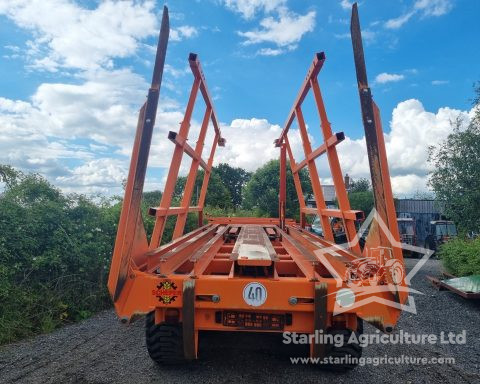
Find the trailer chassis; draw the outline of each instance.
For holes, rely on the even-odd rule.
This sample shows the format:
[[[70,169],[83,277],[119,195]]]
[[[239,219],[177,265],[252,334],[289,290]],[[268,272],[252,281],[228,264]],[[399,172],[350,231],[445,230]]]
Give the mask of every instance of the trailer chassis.
[[[363,249],[356,232],[355,221],[363,217],[363,212],[351,210],[336,148],[345,138],[343,132],[333,133],[325,109],[318,78],[326,58],[324,52],[316,53],[279,137],[274,141],[280,152],[279,218],[208,218],[207,224],[203,214],[206,194],[216,148],[225,144],[203,72],[197,54],[189,54],[189,63],[194,79],[184,118],[178,133],[171,131],[167,137],[175,146],[163,195],[158,207],[150,207],[149,214],[155,217],[155,226],[149,242],[143,225],[140,206],[168,39],[168,9],[164,11],[152,83],[147,100],[140,111],[130,167],[108,283],[116,311],[123,322],[129,322],[138,316],[147,314],[147,344],[151,357],[159,362],[198,358],[198,335],[200,331],[294,332],[311,334],[317,332],[362,332],[362,319],[387,332],[392,332],[400,314],[399,307],[384,305],[388,300],[401,305],[408,298],[404,280],[394,282],[388,273],[377,281],[384,289],[371,293],[363,292],[364,306],[353,306],[356,296],[345,299],[341,296],[354,278],[360,284],[369,282],[372,277],[352,276],[351,268],[375,252],[403,265],[402,251],[398,244],[399,237],[379,112],[368,88],[357,8],[354,4],[351,27],[355,62],[378,222],[373,222]],[[302,111],[302,103],[312,90],[324,141],[318,148],[312,149]],[[326,206],[315,162],[321,154],[326,154],[332,173],[339,209],[331,209]],[[287,155],[300,203],[300,224],[286,217],[286,173]],[[187,142],[193,110],[199,90],[205,103],[205,111],[198,139],[194,148]],[[174,189],[184,153],[192,159],[181,203],[176,207],[171,206]],[[296,163],[287,135],[294,120],[298,123],[305,159]],[[314,209],[306,207],[298,171],[308,168],[317,205]],[[348,243],[343,246],[336,245],[329,221],[333,216],[342,220]],[[319,215],[324,231],[324,238],[305,231],[306,215]],[[310,356],[317,357],[346,353],[324,344],[311,344]],[[197,206],[190,206],[195,181],[199,167],[204,169],[204,178]],[[214,130],[214,140],[208,159],[204,161],[201,156],[210,121]],[[173,215],[177,218],[171,242],[161,245],[167,218]],[[187,214],[198,212],[198,228],[188,233],[184,233]],[[358,350],[350,350],[350,354],[358,357]],[[387,260],[380,258],[382,268]],[[388,236],[397,241],[394,245]]]

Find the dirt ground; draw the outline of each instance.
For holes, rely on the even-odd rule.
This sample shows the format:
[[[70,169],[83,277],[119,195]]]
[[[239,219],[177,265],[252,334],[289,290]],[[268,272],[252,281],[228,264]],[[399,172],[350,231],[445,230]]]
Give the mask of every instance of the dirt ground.
[[[364,349],[364,357],[405,356],[434,358],[443,357],[455,357],[455,364],[397,365],[360,366],[347,373],[327,372],[314,365],[295,365],[290,362],[290,357],[305,356],[308,350],[303,346],[283,345],[281,335],[232,333],[206,333],[200,335],[200,359],[187,365],[172,367],[160,367],[151,361],[146,350],[144,338],[144,323],[140,320],[129,326],[121,325],[113,311],[105,311],[86,321],[69,326],[52,333],[0,348],[0,383],[169,383],[201,382],[206,383],[270,382],[320,383],[325,382],[348,383],[459,383],[480,383],[480,303],[463,299],[453,293],[436,291],[425,278],[426,274],[439,275],[439,262],[431,259],[413,279],[413,288],[424,293],[415,295],[418,315],[404,312],[398,325],[398,330],[411,333],[423,333],[440,335],[441,331],[459,333],[465,329],[467,333],[467,344],[457,345],[444,344],[424,345],[370,345]],[[418,260],[407,260],[407,266],[412,267]],[[374,329],[369,326],[364,330],[368,333],[375,333]]]

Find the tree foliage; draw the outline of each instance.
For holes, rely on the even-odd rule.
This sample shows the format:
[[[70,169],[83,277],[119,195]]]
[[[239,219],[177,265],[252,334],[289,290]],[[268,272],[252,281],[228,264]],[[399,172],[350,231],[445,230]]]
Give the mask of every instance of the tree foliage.
[[[226,185],[222,181],[219,175],[214,168],[210,176],[205,201],[205,205],[227,209],[232,207],[232,197]],[[201,191],[204,175],[204,171],[200,169],[197,173],[191,200],[191,205],[196,205]],[[175,188],[174,195],[174,199],[179,203],[182,199],[187,179],[188,178],[184,176],[178,178]]]
[[[23,175],[19,171],[7,186],[0,198],[0,344],[36,333],[50,330],[65,322],[78,320],[111,304],[106,289],[106,276],[118,220],[119,206],[107,201],[96,203],[80,195],[64,195],[37,174]]]
[[[252,174],[239,167],[232,167],[226,163],[222,163],[213,169],[213,173],[218,175],[220,179],[223,184],[228,190],[230,194],[233,207],[235,210],[241,206],[243,197],[242,194],[244,188],[246,184],[251,177]]]
[[[256,209],[261,216],[278,217],[278,199],[280,180],[279,176],[280,168],[279,160],[271,160],[266,164],[255,172],[247,183],[244,190],[244,200],[243,207],[247,209]],[[288,164],[287,167],[287,202],[286,213],[287,217],[299,219],[299,204],[292,173]],[[303,191],[304,194],[312,193],[311,184],[307,170],[301,170],[299,173]]]
[[[351,186],[349,190],[349,192],[353,193],[360,192],[365,192],[370,190],[371,188],[370,182],[368,179],[364,178],[360,178],[357,180],[352,180],[351,182]]]
[[[352,181],[350,189],[348,195],[350,203],[351,209],[363,211],[367,216],[370,213],[374,206],[374,200],[373,193],[371,189],[371,185],[369,180],[365,178],[360,178],[360,179]]]
[[[369,191],[350,192],[349,197],[351,209],[364,211],[366,217],[370,213],[374,206],[374,200],[373,193],[370,189]]]
[[[429,148],[429,161],[433,169],[429,177],[429,184],[435,192],[437,199],[443,201],[445,205],[445,214],[457,223],[459,228],[466,231],[478,231],[480,227],[480,111],[477,107],[475,116],[466,129],[462,129],[463,123],[460,119],[452,122],[453,132],[442,142],[438,146]],[[476,90],[476,101],[480,96],[480,85]]]
[[[8,187],[12,187],[20,176],[21,172],[8,165],[4,165],[0,164],[0,183],[4,183]]]

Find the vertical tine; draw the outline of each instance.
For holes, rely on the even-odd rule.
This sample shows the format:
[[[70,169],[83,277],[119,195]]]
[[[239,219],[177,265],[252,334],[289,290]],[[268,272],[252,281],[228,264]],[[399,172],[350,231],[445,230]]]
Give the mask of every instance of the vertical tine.
[[[164,9],[152,81],[152,85],[148,93],[147,100],[140,112],[130,170],[124,200],[131,203],[122,207],[121,217],[126,226],[120,228],[116,236],[122,240],[116,243],[111,265],[118,265],[109,278],[109,285],[110,291],[113,295],[113,300],[117,301],[127,280],[128,271],[133,253],[138,245],[135,241],[138,226],[143,224],[140,209],[153,130],[159,98],[160,89],[169,35],[169,26],[168,9],[165,5]]]
[[[154,88],[159,89],[162,79],[163,72],[169,35],[169,18],[168,7],[164,6],[162,19],[161,26],[157,48],[155,63],[152,79],[151,87]]]
[[[367,78],[366,69],[362,39],[358,11],[357,3],[353,3],[352,10],[351,23],[350,28],[353,48],[358,87],[361,88],[368,87],[368,82]]]
[[[364,55],[358,12],[358,8],[355,2],[352,7],[351,26],[351,35],[358,86],[365,137],[370,170],[375,207],[382,220],[389,225],[387,214],[386,201],[384,190],[384,181],[382,175],[382,163],[379,152],[379,145],[374,112],[372,95],[368,85]],[[386,243],[384,239],[380,243]]]
[[[388,166],[383,135],[378,107],[374,103],[367,79],[366,69],[357,4],[355,2],[352,7],[351,26],[351,35],[359,94],[367,151],[369,162],[375,207],[379,216],[387,225],[388,230],[393,234],[398,242],[398,231],[393,201],[393,197],[389,177]],[[393,245],[386,237],[388,233],[384,233],[377,225],[376,227],[378,231],[380,245],[389,246]],[[396,285],[391,290],[396,302],[400,303],[400,294]],[[373,239],[374,232],[372,231],[367,238],[367,246],[375,242]],[[395,258],[402,259],[401,249],[394,248]]]

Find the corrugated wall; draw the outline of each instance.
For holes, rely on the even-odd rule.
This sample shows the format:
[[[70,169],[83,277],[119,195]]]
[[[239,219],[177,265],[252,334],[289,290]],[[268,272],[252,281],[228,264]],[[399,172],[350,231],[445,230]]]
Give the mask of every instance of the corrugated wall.
[[[424,246],[425,240],[429,232],[430,221],[436,220],[440,220],[443,210],[443,203],[433,200],[400,199],[396,199],[395,204],[397,213],[397,217],[412,217],[415,221],[415,229],[417,241],[416,240],[417,246]]]

